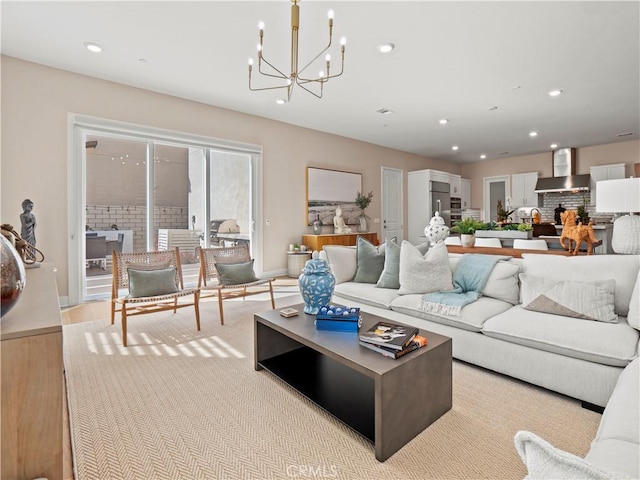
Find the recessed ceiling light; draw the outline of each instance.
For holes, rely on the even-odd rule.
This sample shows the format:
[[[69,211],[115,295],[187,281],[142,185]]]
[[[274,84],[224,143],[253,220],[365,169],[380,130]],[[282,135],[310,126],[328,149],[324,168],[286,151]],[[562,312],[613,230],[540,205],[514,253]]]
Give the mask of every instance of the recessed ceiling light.
[[[439,123],[443,125],[448,123],[450,121],[447,119],[441,119],[440,118]]]
[[[85,42],[84,45],[88,50],[94,53],[98,53],[102,52],[102,48],[100,45],[90,42]]]
[[[480,157],[480,159],[486,159],[486,155],[485,154],[481,154]]]
[[[549,91],[549,93],[548,94],[553,97],[559,96],[562,92],[563,94],[563,90],[559,89],[554,89],[556,90]]]
[[[456,151],[460,148],[456,145],[454,145],[453,147],[452,145],[452,150]]]
[[[529,134],[530,137],[536,137],[538,134],[539,133],[535,131],[531,131]]]
[[[278,105],[282,105],[286,103],[286,100],[284,99],[277,99],[276,102]]]
[[[388,53],[392,51],[395,47],[396,46],[392,43],[386,43],[382,44],[377,47],[380,52],[383,53]]]
[[[515,90],[523,88],[520,86],[522,85],[515,85],[511,87],[510,86],[510,90]]]
[[[551,149],[555,149],[559,146],[558,145],[554,143],[550,145],[550,146]]]

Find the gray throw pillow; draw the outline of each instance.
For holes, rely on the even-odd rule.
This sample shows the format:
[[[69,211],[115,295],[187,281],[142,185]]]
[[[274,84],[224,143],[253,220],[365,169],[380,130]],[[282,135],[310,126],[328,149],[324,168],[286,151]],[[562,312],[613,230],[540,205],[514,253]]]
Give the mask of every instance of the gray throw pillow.
[[[258,280],[253,269],[254,259],[248,262],[232,264],[224,264],[216,263],[215,267],[218,273],[219,283],[222,285],[236,285],[250,283]]]
[[[356,249],[356,259],[357,267],[355,276],[352,282],[363,283],[376,283],[380,277],[384,267],[385,257],[385,243],[379,247],[375,247],[372,243],[362,237],[358,237]]]
[[[618,317],[614,310],[615,279],[588,282],[568,281],[558,281],[551,279],[524,274],[520,274],[522,307],[528,310],[590,320],[594,320],[609,323],[618,323]]]
[[[159,269],[147,270],[128,268],[129,284],[129,298],[151,297],[170,294],[178,292],[178,287],[176,283],[176,268],[173,267]]]
[[[400,254],[401,248],[396,242],[387,242],[385,245],[385,252],[384,267],[377,283],[376,282],[376,287],[381,288],[398,289],[400,286],[399,278],[400,262]]]

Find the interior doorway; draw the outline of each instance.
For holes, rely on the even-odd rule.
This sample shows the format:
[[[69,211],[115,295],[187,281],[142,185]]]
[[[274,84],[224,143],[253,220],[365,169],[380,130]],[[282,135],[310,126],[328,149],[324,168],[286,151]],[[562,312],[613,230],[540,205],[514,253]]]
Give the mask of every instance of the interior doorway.
[[[491,177],[483,177],[483,203],[482,220],[486,222],[497,221],[497,203],[499,199],[502,202],[503,206],[507,205],[507,200],[510,194],[510,176],[495,176]]]
[[[394,237],[398,245],[402,244],[403,236],[403,170],[386,167],[382,167],[381,177],[382,181],[382,241],[385,242]]]

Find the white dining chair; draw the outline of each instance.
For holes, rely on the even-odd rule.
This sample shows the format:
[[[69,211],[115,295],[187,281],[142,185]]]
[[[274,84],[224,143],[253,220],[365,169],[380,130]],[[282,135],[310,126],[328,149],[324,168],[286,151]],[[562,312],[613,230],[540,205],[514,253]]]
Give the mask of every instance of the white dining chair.
[[[501,248],[502,246],[501,242],[499,238],[480,238],[476,237],[475,242],[475,246],[478,247],[482,247]]]
[[[542,239],[533,239],[529,240],[523,239],[514,239],[513,244],[513,248],[516,249],[544,250],[548,250],[548,246],[546,241]]]

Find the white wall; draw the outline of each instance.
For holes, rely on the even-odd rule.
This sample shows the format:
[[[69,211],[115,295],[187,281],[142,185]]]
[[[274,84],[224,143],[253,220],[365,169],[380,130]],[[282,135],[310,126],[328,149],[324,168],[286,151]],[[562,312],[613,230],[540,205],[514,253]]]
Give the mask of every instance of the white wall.
[[[266,272],[286,269],[286,245],[300,241],[300,234],[312,232],[306,224],[305,167],[310,166],[347,170],[363,174],[363,191],[374,190],[375,196],[367,212],[373,218],[380,218],[380,202],[381,166],[400,168],[406,171],[431,168],[460,173],[459,166],[340,137],[106,81],[3,56],[1,60],[1,123],[2,127],[1,204],[1,221],[19,225],[20,204],[27,196],[34,201],[38,225],[37,230],[38,246],[57,267],[58,290],[61,296],[67,296],[67,240],[70,233],[67,223],[68,158],[67,145],[67,120],[69,112],[263,146],[264,173],[263,198],[264,218],[272,221],[264,231],[263,267]]]

